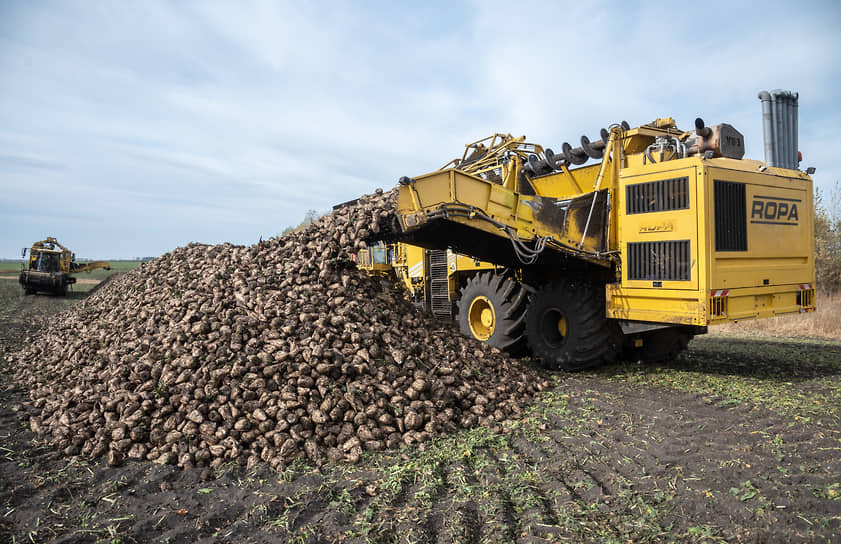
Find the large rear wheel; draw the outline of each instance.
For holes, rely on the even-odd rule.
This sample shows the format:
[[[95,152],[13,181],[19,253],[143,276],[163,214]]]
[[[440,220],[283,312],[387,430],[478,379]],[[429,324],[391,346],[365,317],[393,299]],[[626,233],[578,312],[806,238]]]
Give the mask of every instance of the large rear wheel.
[[[586,282],[558,282],[544,286],[533,295],[527,311],[526,324],[526,334],[528,346],[544,367],[554,370],[580,370],[614,360],[621,347],[621,334],[617,325],[605,318],[605,301],[603,288]]]
[[[525,346],[524,333],[527,293],[520,283],[510,278],[490,272],[482,272],[469,279],[462,291],[457,305],[458,311],[457,322],[462,333],[515,355],[520,354]]]

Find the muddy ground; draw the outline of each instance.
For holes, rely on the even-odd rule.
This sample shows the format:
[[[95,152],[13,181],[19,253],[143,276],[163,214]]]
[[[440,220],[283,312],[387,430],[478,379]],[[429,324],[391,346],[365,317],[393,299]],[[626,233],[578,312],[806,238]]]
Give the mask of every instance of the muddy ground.
[[[37,441],[27,427],[27,392],[13,385],[13,369],[3,362],[0,396],[0,543],[7,542],[576,542],[841,542],[841,341],[708,336],[695,339],[677,360],[655,366],[624,362],[590,372],[554,375],[555,387],[530,408],[527,415],[510,427],[473,429],[417,448],[366,456],[360,466],[328,465],[318,469],[302,463],[277,474],[266,468],[185,471],[148,462],[133,462],[114,469],[100,460],[63,457]],[[18,348],[43,320],[85,296],[79,292],[68,299],[23,296],[15,282],[0,282],[0,356]]]

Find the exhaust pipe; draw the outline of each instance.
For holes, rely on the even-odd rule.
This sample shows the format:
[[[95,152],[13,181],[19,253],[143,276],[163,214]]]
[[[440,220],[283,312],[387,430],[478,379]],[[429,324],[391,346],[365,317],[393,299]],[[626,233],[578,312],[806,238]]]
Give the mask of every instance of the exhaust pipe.
[[[767,167],[772,167],[776,165],[774,150],[773,121],[771,95],[766,91],[761,91],[757,97],[761,100],[762,106],[763,133],[765,161]]]
[[[763,132],[765,157],[766,166],[793,169],[799,168],[798,145],[798,93],[776,89],[770,92],[762,91],[757,94],[762,103]]]
[[[798,105],[799,93],[793,93],[792,110],[793,118],[792,122],[793,140],[793,164],[792,168],[799,169],[800,158],[798,128]]]

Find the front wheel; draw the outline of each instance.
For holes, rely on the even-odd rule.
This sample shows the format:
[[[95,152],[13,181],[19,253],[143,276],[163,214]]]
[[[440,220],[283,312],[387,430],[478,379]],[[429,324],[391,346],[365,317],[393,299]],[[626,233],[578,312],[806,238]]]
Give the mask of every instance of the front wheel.
[[[470,279],[462,290],[458,303],[458,322],[461,333],[503,350],[513,355],[520,355],[525,344],[523,335],[527,297],[527,293],[520,283],[510,278],[490,272],[484,272],[476,275]]]
[[[617,325],[605,317],[605,299],[603,287],[584,282],[559,282],[546,285],[533,295],[527,311],[525,330],[529,348],[545,367],[552,370],[580,370],[614,360],[621,347],[621,333]]]

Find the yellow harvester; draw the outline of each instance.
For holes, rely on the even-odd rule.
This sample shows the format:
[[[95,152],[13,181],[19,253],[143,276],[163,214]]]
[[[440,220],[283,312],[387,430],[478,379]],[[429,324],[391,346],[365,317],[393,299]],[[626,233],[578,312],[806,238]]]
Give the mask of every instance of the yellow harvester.
[[[400,180],[396,226],[384,239],[434,250],[447,250],[495,265],[483,281],[470,282],[459,292],[458,313],[469,334],[498,346],[516,345],[524,339],[531,352],[550,368],[578,369],[614,359],[623,350],[641,358],[655,359],[673,356],[695,335],[706,332],[708,325],[815,310],[812,169],[800,172],[797,145],[797,94],[777,91],[762,93],[766,162],[744,159],[744,136],[728,123],[707,127],[697,118],[694,131],[681,131],[670,117],[632,128],[626,123],[612,125],[595,143],[582,136],[579,148],[565,143],[561,154],[504,134],[469,144],[463,157],[432,173]]]
[[[80,272],[89,272],[95,269],[102,268],[110,271],[110,263],[103,261],[98,261],[80,264],[75,261],[75,256],[69,249],[62,245],[54,237],[49,237],[44,240],[36,242],[29,248],[24,248],[21,255],[25,258],[29,249],[28,267],[23,266],[18,280],[24,289],[25,294],[33,294],[39,292],[44,292],[63,296],[67,294],[68,286],[76,282],[76,278],[71,275]]]

